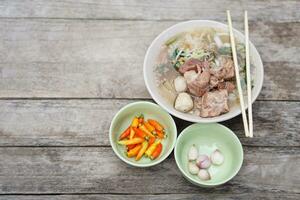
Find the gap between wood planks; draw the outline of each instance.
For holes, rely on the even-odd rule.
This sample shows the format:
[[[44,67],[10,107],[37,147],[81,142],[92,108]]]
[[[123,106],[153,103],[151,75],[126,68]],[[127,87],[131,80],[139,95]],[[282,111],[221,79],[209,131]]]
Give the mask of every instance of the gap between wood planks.
[[[135,98],[122,98],[116,97],[118,98],[106,97],[0,97],[0,101],[3,100],[31,100],[29,101],[34,100],[127,100],[140,101],[138,100],[145,101],[155,101],[152,99],[147,97],[145,98],[139,98],[141,97]],[[267,101],[282,102],[300,102],[300,100],[290,99],[258,99],[254,101],[256,101],[269,102]]]
[[[3,19],[25,20],[64,20],[68,20],[73,21],[71,20],[84,21],[139,21],[162,22],[176,22],[187,21],[187,20],[169,19],[157,19],[159,20],[151,19],[146,19],[138,18],[136,19],[120,18],[113,19],[109,18],[72,18],[54,17],[0,17],[0,20]],[[292,21],[294,20],[290,20],[286,21],[280,21],[277,23],[295,22],[299,22],[298,20]],[[241,22],[243,22],[239,20],[237,20],[235,21]],[[225,22],[226,20],[224,19],[223,21]],[[270,22],[274,22],[272,21],[270,20]],[[267,22],[269,21],[264,21]],[[255,21],[254,19],[253,21]]]
[[[51,145],[43,145],[39,146],[21,145],[9,146],[5,146],[1,145],[0,148],[53,148],[51,149],[58,148],[111,148],[111,146],[109,145],[68,145],[57,146]],[[257,149],[264,148],[274,149],[287,150],[299,150],[300,148],[300,146],[273,146],[269,145],[259,146],[252,145],[242,144],[242,146],[250,149],[253,148],[259,148]],[[169,154],[172,155],[172,154],[173,153]]]
[[[76,196],[83,195],[81,196],[88,195],[86,196],[91,195],[114,195],[119,196],[123,195],[134,196],[148,195],[146,196],[158,196],[162,195],[163,196],[176,194],[177,195],[199,195],[199,193],[101,193],[97,192],[93,193],[87,193],[83,192],[75,193],[71,192],[73,193],[18,193],[4,194],[0,194],[0,196],[48,196],[46,195],[52,196],[59,195],[74,196],[72,195]],[[229,193],[229,195],[239,195],[238,193],[232,194],[233,193]],[[215,196],[227,194],[225,193],[220,193]],[[207,193],[202,193],[202,195],[207,195]],[[298,193],[288,193],[291,194],[300,194]],[[206,188],[208,190],[211,188]],[[266,193],[261,193],[261,194],[265,194]],[[204,189],[206,189],[205,188],[201,188]],[[258,193],[259,194],[260,196],[260,193]]]
[[[142,21],[149,22],[180,22],[192,20],[197,20],[195,19],[181,19],[183,20],[175,19],[170,19],[172,18],[166,19],[148,19],[138,18],[134,19],[124,18],[117,18],[113,19],[109,18],[72,18],[54,17],[0,17],[0,21],[2,19],[24,20],[68,20],[73,21],[71,20],[84,21],[139,21],[144,22]],[[288,19],[287,20],[283,20],[275,21],[276,24],[277,23],[299,23],[300,21],[300,20],[291,19],[293,20]],[[222,22],[226,23],[226,18],[224,17],[225,18],[221,20],[215,19],[208,19],[206,20],[210,20]],[[243,22],[243,19],[241,19],[237,18],[236,20],[235,18],[235,22]],[[273,20],[263,20],[263,22],[274,22]],[[249,22],[254,22],[259,20],[255,19],[253,20],[249,20]]]

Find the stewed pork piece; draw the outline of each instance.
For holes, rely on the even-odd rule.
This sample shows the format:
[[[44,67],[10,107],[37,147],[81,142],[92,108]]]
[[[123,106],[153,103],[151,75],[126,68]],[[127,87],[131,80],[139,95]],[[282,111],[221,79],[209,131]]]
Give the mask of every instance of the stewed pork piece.
[[[209,86],[210,78],[209,63],[205,61],[204,61],[197,65],[197,72],[193,70],[187,71],[184,74],[184,76],[187,81],[188,92],[195,96],[201,96],[211,88]]]
[[[229,93],[233,92],[235,89],[236,88],[233,82],[227,81],[223,82],[218,83],[217,87],[219,88],[217,89],[226,89],[228,92]]]
[[[209,91],[210,87],[209,86],[210,78],[210,74],[208,70],[204,70],[203,72],[199,73],[198,74],[195,79],[190,82],[187,82],[188,90],[192,95],[200,97],[206,92]]]
[[[217,87],[219,83],[220,82],[218,78],[212,75],[211,74],[210,81],[210,87],[213,88]]]
[[[210,69],[211,74],[218,79],[221,80],[223,79],[226,80],[230,79],[234,77],[234,64],[231,58],[225,56],[221,56],[219,60],[220,66],[215,67]]]
[[[188,71],[193,70],[197,72],[203,68],[203,62],[197,59],[192,58],[188,60],[179,68],[178,72],[179,71],[182,75],[183,74]]]
[[[209,68],[209,62],[207,61],[202,61],[198,59],[192,58],[191,58],[184,62],[184,63],[179,69],[178,71],[183,74],[188,71],[193,70],[199,73],[200,72],[205,68]]]
[[[202,97],[201,107],[200,112],[200,116],[203,117],[213,117],[218,116],[229,111],[228,100],[228,93],[226,89],[220,89],[222,90],[217,90],[210,92],[206,92]]]

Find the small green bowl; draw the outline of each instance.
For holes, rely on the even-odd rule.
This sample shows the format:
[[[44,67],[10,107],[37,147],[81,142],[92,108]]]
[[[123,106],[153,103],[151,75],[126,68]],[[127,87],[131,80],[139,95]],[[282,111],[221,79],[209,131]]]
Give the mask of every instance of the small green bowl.
[[[243,162],[243,149],[241,144],[238,138],[231,130],[224,126],[220,124],[216,123],[212,123],[208,124],[194,124],[188,127],[182,131],[178,138],[176,143],[174,152],[177,165],[180,170],[186,179],[192,183],[199,186],[204,187],[211,187],[223,184],[233,178],[237,174],[241,167]],[[188,168],[188,153],[189,149],[194,143],[198,150],[199,154],[205,154],[210,156],[213,151],[217,149],[221,151],[224,156],[224,163],[219,166],[211,165],[208,170],[212,178],[207,181],[200,180],[197,175],[193,175],[189,173]]]
[[[153,166],[163,161],[169,156],[173,149],[175,145],[177,136],[177,130],[176,125],[172,117],[164,110],[156,104],[142,101],[129,104],[124,107],[116,114],[111,123],[109,134],[110,143],[116,155],[122,160],[128,164],[133,166],[140,167],[148,167]],[[159,157],[153,160],[144,156],[138,161],[133,158],[129,158],[125,155],[126,151],[125,146],[117,144],[118,139],[122,132],[130,125],[132,120],[134,116],[139,116],[137,115],[143,114],[146,119],[152,118],[157,120],[164,126],[166,133],[166,138],[162,139],[163,149]]]

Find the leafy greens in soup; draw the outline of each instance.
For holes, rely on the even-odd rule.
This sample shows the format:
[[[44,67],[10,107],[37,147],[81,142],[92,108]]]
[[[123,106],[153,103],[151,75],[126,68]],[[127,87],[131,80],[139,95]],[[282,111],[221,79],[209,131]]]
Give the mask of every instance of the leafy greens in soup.
[[[214,117],[229,112],[230,108],[234,106],[238,101],[238,97],[236,89],[235,74],[229,36],[226,32],[212,28],[201,28],[177,34],[169,39],[165,43],[161,48],[157,61],[157,65],[155,70],[157,85],[161,95],[177,110],[183,112],[187,112],[204,117]],[[243,89],[246,87],[245,50],[243,43],[237,43],[238,60],[240,69],[241,80]]]

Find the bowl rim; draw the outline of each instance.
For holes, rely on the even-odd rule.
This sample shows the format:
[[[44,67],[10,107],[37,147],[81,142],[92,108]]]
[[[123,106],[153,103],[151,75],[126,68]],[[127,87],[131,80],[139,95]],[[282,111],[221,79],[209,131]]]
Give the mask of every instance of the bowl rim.
[[[158,164],[165,160],[172,152],[175,147],[175,146],[177,139],[177,127],[174,120],[170,114],[160,106],[154,103],[145,101],[139,101],[131,103],[130,103],[122,107],[114,116],[111,122],[109,130],[109,138],[110,144],[115,154],[123,161],[128,164],[132,166],[139,167],[150,167]],[[114,125],[115,125],[118,114],[119,115],[127,109],[131,107],[133,107],[137,105],[144,105],[146,104],[157,108],[162,112],[166,114],[169,119],[174,130],[174,139],[172,142],[171,146],[168,150],[165,155],[149,163],[141,163],[129,161],[125,159],[122,155],[120,155],[115,145],[116,145],[114,141],[113,142],[112,130]]]
[[[217,21],[211,20],[187,20],[189,21],[185,21],[177,23],[164,30],[153,40],[148,48],[144,58],[143,67],[143,75],[146,87],[151,96],[154,100],[156,102],[164,109],[171,114],[179,118],[190,122],[201,123],[209,123],[222,122],[233,118],[241,114],[241,109],[238,105],[238,109],[234,111],[229,115],[226,116],[222,115],[210,118],[203,118],[198,116],[194,118],[189,115],[187,116],[183,113],[178,112],[174,109],[170,109],[166,107],[164,102],[161,101],[159,97],[158,98],[150,88],[149,77],[147,76],[146,69],[148,59],[151,52],[150,51],[158,40],[164,35],[168,32],[175,28],[175,27],[187,24],[200,23],[209,23],[227,27],[228,25]],[[259,95],[262,89],[264,78],[264,69],[262,60],[260,55],[254,44],[249,40],[249,44],[252,45],[254,50],[257,54],[259,59],[258,60],[260,66],[261,64],[261,72],[258,76],[262,77],[261,82],[258,82],[257,88],[258,88],[257,93],[253,94],[252,95],[252,99],[251,103],[253,104]],[[241,35],[244,36],[244,34],[238,30],[234,28],[233,27],[233,31],[236,32]],[[246,103],[245,107],[245,111],[246,110],[248,106]]]
[[[227,127],[221,124],[217,123],[204,123],[206,124],[200,123],[196,123],[187,127],[183,130],[180,133],[177,139],[174,150],[174,155],[176,164],[180,171],[187,180],[196,185],[205,187],[209,187],[221,185],[229,181],[237,175],[241,168],[243,164],[244,158],[244,152],[243,147],[239,139],[233,131]],[[222,181],[215,183],[200,183],[190,178],[187,174],[179,165],[179,159],[176,152],[178,150],[176,150],[178,146],[179,142],[183,136],[184,135],[190,132],[187,130],[194,126],[201,126],[205,125],[213,125],[218,126],[227,130],[233,138],[235,140],[236,140],[239,147],[241,151],[241,161],[238,166],[237,170],[230,176],[226,179]]]

